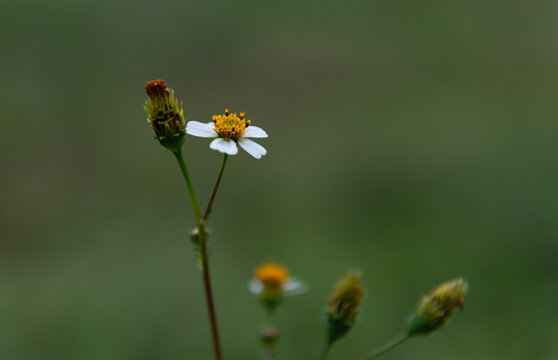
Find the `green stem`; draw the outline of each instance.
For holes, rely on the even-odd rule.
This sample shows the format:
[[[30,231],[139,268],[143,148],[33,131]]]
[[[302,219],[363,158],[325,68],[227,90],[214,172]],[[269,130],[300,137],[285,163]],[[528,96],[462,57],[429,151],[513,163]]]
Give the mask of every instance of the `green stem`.
[[[263,331],[267,328],[272,329],[276,332],[275,323],[275,314],[274,310],[271,310],[267,308],[264,308],[265,315],[264,316],[264,325],[261,330],[261,335],[263,335]],[[262,338],[262,360],[274,360],[274,354],[273,350],[278,340],[277,338],[273,342],[267,344]]]
[[[262,360],[274,360],[274,357],[272,348],[264,347],[264,349],[262,351]]]
[[[331,347],[331,342],[328,341],[325,345],[322,352],[320,360],[325,360],[329,351]]]
[[[271,310],[267,308],[264,308],[264,322],[265,326],[269,326],[274,327],[275,325],[275,309]]]
[[[200,247],[199,252],[206,302],[208,310],[212,339],[215,360],[221,360],[222,358],[218,331],[216,315],[211,286],[209,267],[206,244],[206,237],[205,224],[201,214],[199,203],[196,196],[190,176],[183,158],[181,150],[173,151],[185,180],[187,188],[189,192],[191,202],[197,225]]]
[[[203,217],[203,221],[206,225],[212,210],[213,203],[215,199],[216,195],[218,189],[222,178],[226,163],[227,163],[228,155],[226,154],[225,153],[223,159],[219,174],[218,176],[212,193]]]
[[[374,359],[387,352],[391,350],[410,338],[410,335],[407,333],[386,346],[382,349],[370,355],[365,356],[362,360],[370,360]]]
[[[181,150],[176,150],[178,151],[173,151],[181,170],[185,180],[187,188],[188,189],[192,206],[195,217],[197,227],[199,228],[201,224],[201,213],[199,203],[194,189],[193,184],[189,175]]]

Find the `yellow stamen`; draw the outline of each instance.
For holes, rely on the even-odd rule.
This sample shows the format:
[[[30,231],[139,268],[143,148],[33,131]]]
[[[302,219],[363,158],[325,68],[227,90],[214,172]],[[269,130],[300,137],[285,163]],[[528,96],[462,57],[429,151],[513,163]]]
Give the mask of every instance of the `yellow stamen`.
[[[288,270],[284,267],[280,265],[269,262],[271,263],[266,263],[257,268],[254,275],[256,278],[263,282],[264,286],[277,289],[286,281],[289,276]]]
[[[228,108],[223,115],[214,115],[213,119],[215,130],[219,137],[223,138],[227,140],[232,140],[236,141],[244,134],[245,130],[250,124],[250,120],[245,120],[244,117],[245,113],[241,112],[239,118],[236,113],[230,114]]]

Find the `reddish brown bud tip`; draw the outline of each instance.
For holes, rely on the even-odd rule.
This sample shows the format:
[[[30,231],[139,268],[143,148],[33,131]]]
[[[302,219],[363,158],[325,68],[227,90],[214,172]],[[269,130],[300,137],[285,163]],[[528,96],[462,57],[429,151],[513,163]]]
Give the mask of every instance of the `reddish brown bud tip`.
[[[160,79],[157,80],[149,81],[146,84],[145,89],[148,96],[153,99],[154,98],[161,98],[168,95],[166,83],[164,80]]]

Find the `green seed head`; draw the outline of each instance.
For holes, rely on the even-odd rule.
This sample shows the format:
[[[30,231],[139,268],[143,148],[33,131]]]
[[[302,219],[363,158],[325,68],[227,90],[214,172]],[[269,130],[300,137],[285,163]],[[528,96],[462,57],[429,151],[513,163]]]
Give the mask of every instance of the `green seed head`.
[[[170,150],[177,150],[181,148],[185,138],[185,123],[182,106],[175,97],[173,89],[168,89],[164,80],[160,79],[147,82],[145,88],[148,97],[145,102],[144,109],[147,116],[149,125],[162,146]]]
[[[279,338],[279,333],[275,327],[264,327],[260,332],[260,339],[262,343],[265,347],[271,348],[275,346]]]
[[[418,306],[415,313],[410,319],[409,334],[412,335],[427,334],[441,327],[458,309],[462,309],[464,305],[464,297],[468,290],[468,285],[464,279],[460,278],[455,280],[447,282],[434,289],[431,293],[423,297]]]
[[[331,296],[329,300],[327,312],[328,337],[328,341],[332,343],[345,335],[354,325],[356,321],[364,295],[364,289],[362,285],[360,274],[355,272],[349,272],[345,278],[339,282],[334,292]]]

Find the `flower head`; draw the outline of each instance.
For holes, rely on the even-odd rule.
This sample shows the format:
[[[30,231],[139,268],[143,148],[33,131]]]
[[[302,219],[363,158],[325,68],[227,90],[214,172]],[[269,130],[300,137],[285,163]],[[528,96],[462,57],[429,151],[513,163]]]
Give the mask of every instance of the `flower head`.
[[[280,265],[272,263],[266,263],[256,269],[254,276],[257,279],[261,282],[266,290],[271,291],[281,291],[282,286],[288,278],[289,274],[288,270],[284,267]]]
[[[287,269],[280,265],[269,262],[258,267],[254,272],[254,278],[249,282],[248,287],[253,294],[260,296],[265,306],[270,310],[274,310],[275,308],[285,296],[293,296],[305,292],[307,288],[303,282],[295,278],[291,277]]]
[[[409,335],[427,334],[439,328],[454,314],[457,309],[463,308],[464,304],[464,297],[468,290],[468,284],[461,278],[447,282],[434,289],[430,294],[424,296],[418,306],[414,315],[411,317],[409,331]]]
[[[256,126],[251,125],[251,121],[245,118],[245,113],[241,112],[237,117],[237,113],[230,113],[227,108],[223,115],[213,115],[213,122],[205,123],[194,121],[189,121],[186,126],[186,133],[194,136],[210,138],[216,138],[210,143],[210,148],[229,155],[236,155],[238,151],[237,143],[239,145],[257,160],[267,153],[266,149],[248,138],[264,138],[268,137],[267,133],[262,129]]]
[[[184,142],[184,137],[185,124],[182,106],[175,97],[173,89],[168,89],[164,80],[160,79],[147,82],[145,88],[148,97],[145,102],[144,110],[148,118],[148,123],[162,146],[170,150],[176,150],[180,148]]]
[[[328,337],[329,344],[344,336],[354,325],[357,317],[360,311],[360,307],[364,296],[364,289],[361,280],[360,273],[354,272],[349,272],[344,279],[339,282],[334,292],[329,299],[327,313]]]

